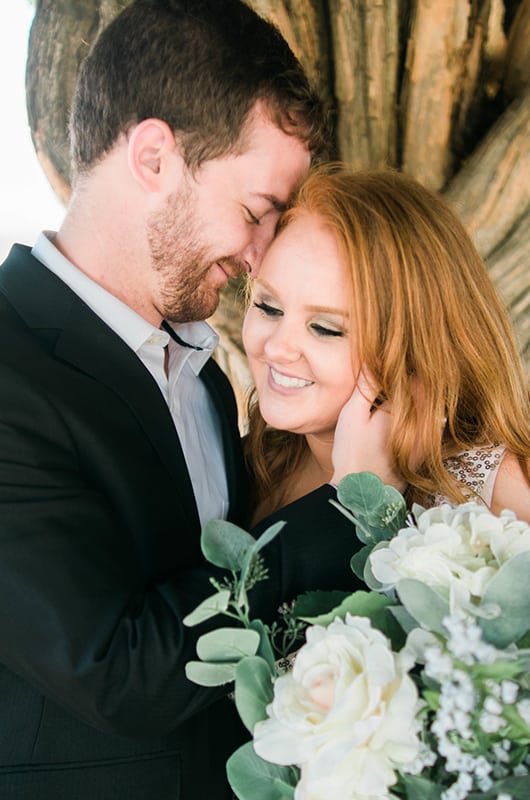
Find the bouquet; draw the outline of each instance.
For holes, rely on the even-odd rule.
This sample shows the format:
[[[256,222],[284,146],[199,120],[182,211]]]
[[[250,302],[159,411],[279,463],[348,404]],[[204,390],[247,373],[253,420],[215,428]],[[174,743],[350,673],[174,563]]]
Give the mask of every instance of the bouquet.
[[[198,661],[187,663],[188,679],[207,686],[233,682],[236,708],[253,738],[228,759],[227,774],[238,800],[385,800],[390,797],[416,800],[529,800],[530,788],[530,527],[507,510],[498,517],[476,502],[425,509],[415,505],[409,515],[402,495],[369,472],[346,476],[339,486],[337,507],[350,518],[364,547],[352,557],[351,568],[367,584],[367,592],[310,592],[281,610],[280,620],[270,627],[251,617],[248,591],[257,581],[267,579],[260,551],[280,531],[282,522],[270,527],[258,540],[228,522],[209,522],[202,534],[202,550],[211,563],[227,569],[231,576],[223,583],[213,582],[217,591],[184,620],[190,626],[220,613],[237,620],[239,627],[219,628],[198,639]]]

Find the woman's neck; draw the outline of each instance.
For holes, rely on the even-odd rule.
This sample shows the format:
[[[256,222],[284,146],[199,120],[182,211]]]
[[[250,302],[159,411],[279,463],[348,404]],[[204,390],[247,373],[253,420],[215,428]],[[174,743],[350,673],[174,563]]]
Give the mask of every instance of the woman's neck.
[[[333,471],[331,456],[333,444],[333,439],[326,439],[315,436],[306,436],[307,451],[298,468],[279,486],[275,488],[270,496],[259,503],[251,523],[255,524],[270,514],[295,501],[326,483],[330,481]]]
[[[312,462],[312,466],[308,463],[308,468],[313,470],[316,475],[320,474],[322,478],[320,485],[329,481],[333,473],[332,455],[333,443],[333,434],[326,434],[320,435],[310,434],[305,436],[308,447],[308,461]]]

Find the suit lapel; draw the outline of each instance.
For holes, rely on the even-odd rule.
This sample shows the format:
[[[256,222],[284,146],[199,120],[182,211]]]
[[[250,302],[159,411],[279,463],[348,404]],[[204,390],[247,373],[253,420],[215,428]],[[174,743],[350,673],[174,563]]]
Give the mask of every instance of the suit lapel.
[[[233,392],[227,377],[213,359],[209,359],[201,371],[200,376],[208,390],[216,409],[220,420],[230,502],[229,519],[238,523],[243,520],[247,504],[246,475],[243,465],[243,459],[241,443],[237,420],[237,409]]]
[[[15,246],[0,271],[0,286],[17,312],[38,337],[49,338],[51,330],[55,329],[54,350],[56,357],[104,384],[120,397],[134,415],[152,444],[179,490],[178,495],[188,518],[200,525],[192,487],[179,439],[168,408],[155,381],[133,351],[56,276],[31,256],[29,248]]]

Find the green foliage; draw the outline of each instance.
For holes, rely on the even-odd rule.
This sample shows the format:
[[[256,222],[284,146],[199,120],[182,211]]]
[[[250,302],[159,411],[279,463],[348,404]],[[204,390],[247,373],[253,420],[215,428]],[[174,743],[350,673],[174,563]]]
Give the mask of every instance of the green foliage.
[[[391,638],[392,624],[391,619],[386,612],[387,608],[392,605],[392,601],[380,594],[360,590],[343,597],[338,605],[330,610],[322,613],[316,613],[313,617],[306,614],[312,607],[317,611],[322,597],[329,593],[318,592],[308,593],[301,598],[304,602],[295,605],[295,612],[299,614],[305,622],[326,627],[337,617],[345,619],[347,614],[369,618],[374,626]],[[306,613],[302,616],[301,611]]]
[[[425,629],[445,636],[446,632],[442,621],[449,613],[448,601],[442,597],[439,593],[420,581],[412,579],[402,579],[397,586],[397,592],[402,603],[408,613]]]
[[[260,637],[256,631],[248,629],[224,628],[219,628],[200,637],[197,643],[197,654],[201,660],[216,662],[233,662],[245,657],[254,655],[259,647]]]
[[[275,659],[273,650],[270,639],[269,629],[260,619],[254,619],[249,624],[249,628],[259,634],[260,640],[258,649],[256,655],[261,657],[268,665],[272,674],[275,670]]]
[[[467,795],[467,800],[496,800],[502,794],[509,796],[513,800],[527,800],[530,796],[530,776],[522,777],[510,777],[496,782],[490,791],[478,793],[473,792]]]
[[[227,763],[227,774],[230,785],[239,800],[289,800],[293,800],[295,787],[298,780],[298,772],[294,767],[274,765],[259,758],[253,748],[253,744],[249,742],[237,750],[230,758]]]
[[[337,507],[355,526],[357,537],[364,545],[351,559],[352,571],[364,580],[370,591],[310,591],[280,609],[279,616],[270,627],[250,616],[248,591],[255,583],[268,577],[261,550],[282,530],[283,522],[270,527],[257,540],[236,526],[226,522],[210,522],[203,531],[202,546],[206,559],[231,573],[220,582],[211,580],[217,591],[185,618],[186,625],[196,625],[219,613],[232,618],[238,626],[209,632],[197,640],[198,660],[185,665],[188,679],[207,687],[234,682],[234,698],[242,721],[252,734],[257,723],[267,718],[267,708],[273,700],[274,682],[283,671],[283,660],[302,646],[302,635],[307,625],[328,626],[335,618],[364,617],[388,637],[396,654],[408,638],[403,663],[415,666],[409,670],[423,702],[420,714],[424,742],[435,749],[434,767],[427,762],[420,775],[400,773],[398,781],[391,789],[392,796],[406,800],[439,800],[456,776],[444,772],[442,751],[436,752],[438,734],[430,724],[444,711],[444,688],[448,662],[442,661],[438,674],[433,667],[438,658],[449,659],[449,668],[465,672],[472,682],[474,699],[467,733],[461,737],[455,725],[447,734],[451,742],[470,758],[489,757],[492,742],[510,741],[510,764],[502,774],[511,776],[495,780],[491,790],[467,794],[468,800],[495,800],[503,793],[515,800],[530,798],[530,776],[512,774],[527,759],[530,734],[523,709],[511,700],[503,703],[499,726],[493,733],[481,724],[481,712],[493,686],[516,684],[520,699],[527,700],[530,694],[530,565],[530,552],[515,555],[489,579],[481,599],[453,594],[453,583],[436,589],[418,579],[400,579],[389,597],[371,571],[368,555],[375,549],[387,546],[387,542],[415,519],[408,516],[405,502],[399,493],[368,472],[348,476],[339,484]],[[241,800],[293,800],[299,773],[296,767],[271,764],[258,757],[251,742],[232,755],[226,769],[235,796]],[[482,638],[485,651],[474,650],[471,662],[465,648]],[[458,626],[463,618],[469,626],[463,633]],[[496,654],[485,642],[498,648]],[[412,513],[424,513],[417,506]]]
[[[316,590],[302,594],[298,597],[292,608],[292,614],[296,617],[311,622],[322,614],[331,613],[341,604],[343,600],[350,596],[350,592],[340,591],[326,591]]]
[[[501,613],[493,619],[481,619],[480,624],[485,639],[499,648],[503,648],[520,639],[530,630],[530,582],[528,578],[530,574],[530,552],[526,551],[513,557],[499,569],[498,573],[493,577],[486,588],[482,600],[482,605],[493,605],[498,607]]]
[[[272,701],[273,693],[273,677],[275,670],[271,671],[269,664],[262,658],[258,656],[244,658],[237,666],[235,676],[235,700],[237,709],[244,724],[251,734],[256,723],[266,718],[266,707]]]
[[[192,682],[205,687],[211,687],[224,685],[230,683],[234,680],[237,663],[207,663],[200,661],[189,661],[185,667],[185,673],[187,678]]]
[[[405,788],[407,800],[440,800],[443,787],[432,783],[431,781],[419,776],[403,775],[399,784]]]
[[[345,476],[339,483],[337,494],[339,502],[350,511],[350,515],[336,503],[337,508],[355,523],[358,537],[364,544],[374,545],[378,542],[390,539],[400,528],[404,527],[407,517],[407,508],[404,498],[394,487],[385,485],[376,475],[368,472],[362,472]]]
[[[230,599],[230,589],[225,589],[207,598],[189,614],[183,620],[184,625],[192,627],[205,621],[218,614],[226,611],[228,607]]]
[[[255,539],[247,532],[235,525],[225,520],[214,520],[207,523],[202,530],[201,541],[201,546],[205,557],[210,563],[233,572],[240,571],[248,553],[255,544]]]
[[[400,781],[406,792],[406,796],[407,800],[440,800],[444,786],[438,786],[430,781],[415,775],[403,775]]]

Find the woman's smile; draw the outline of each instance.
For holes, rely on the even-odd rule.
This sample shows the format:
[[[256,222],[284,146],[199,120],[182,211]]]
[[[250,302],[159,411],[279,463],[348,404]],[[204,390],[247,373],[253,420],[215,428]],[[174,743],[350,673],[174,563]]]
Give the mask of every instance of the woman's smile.
[[[310,386],[315,382],[301,378],[300,378],[283,373],[270,366],[271,381],[273,385],[285,389],[301,389]]]

